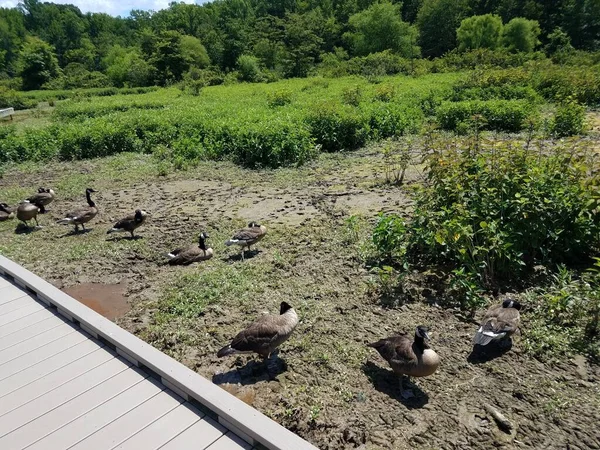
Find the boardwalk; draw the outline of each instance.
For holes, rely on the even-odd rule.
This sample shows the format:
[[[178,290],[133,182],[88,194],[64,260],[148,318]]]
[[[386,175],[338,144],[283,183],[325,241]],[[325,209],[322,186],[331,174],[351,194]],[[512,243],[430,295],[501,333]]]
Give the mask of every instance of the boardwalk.
[[[266,447],[270,449],[316,449],[308,443],[208,381],[132,335],[6,258],[0,256],[0,449],[159,449],[181,450],[188,449],[234,450]]]

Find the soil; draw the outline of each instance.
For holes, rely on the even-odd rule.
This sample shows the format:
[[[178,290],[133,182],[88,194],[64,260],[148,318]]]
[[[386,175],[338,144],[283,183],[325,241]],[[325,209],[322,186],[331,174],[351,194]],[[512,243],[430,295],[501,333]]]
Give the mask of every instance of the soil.
[[[225,165],[208,165],[197,170],[132,182],[126,177],[95,181],[100,212],[87,234],[71,235],[54,224],[30,235],[17,235],[2,227],[1,241],[44,239],[44,245],[75,245],[97,237],[101,250],[86,246],[86,256],[70,260],[45,252],[31,256],[16,252],[12,257],[77,298],[148,341],[322,449],[493,449],[600,449],[600,369],[574,354],[560,360],[537,360],[523,352],[518,335],[510,349],[495,355],[472,355],[471,338],[478,325],[458,311],[442,309],[417,286],[413,301],[393,308],[385,307],[366,287],[371,274],[357,256],[355,243],[346,238],[346,219],[355,213],[372,220],[379,211],[392,211],[406,216],[411,211],[410,187],[421,175],[412,169],[406,186],[395,187],[382,184],[382,162],[376,152],[364,151],[338,158],[328,157],[304,169],[270,172],[251,172]],[[181,273],[193,275],[211,270],[211,264],[227,265],[238,271],[242,263],[268,269],[251,287],[253,302],[241,304],[238,299],[226,297],[210,304],[196,319],[157,325],[161,295]],[[418,324],[428,325],[432,335],[431,347],[441,356],[442,366],[433,376],[409,381],[415,397],[405,401],[400,395],[399,381],[379,355],[364,344],[398,332],[413,333]],[[250,355],[218,359],[215,352],[261,312],[275,312],[281,300],[289,301],[298,310],[301,320],[293,336],[266,365]],[[164,265],[166,251],[194,240],[200,228],[210,231],[213,244],[240,225],[253,220],[266,224],[270,232],[245,262],[230,256],[237,252],[217,243],[213,260],[189,268]],[[44,169],[30,174],[7,172],[0,187],[50,185],[70,171],[93,170],[98,161]],[[106,241],[105,232],[122,214],[139,207],[152,214],[149,223],[136,232],[141,238]],[[81,196],[57,200],[40,220],[48,224],[64,211],[83,202]],[[127,297],[131,311],[122,309]],[[116,251],[104,250],[107,241]],[[498,412],[508,421],[497,420]]]

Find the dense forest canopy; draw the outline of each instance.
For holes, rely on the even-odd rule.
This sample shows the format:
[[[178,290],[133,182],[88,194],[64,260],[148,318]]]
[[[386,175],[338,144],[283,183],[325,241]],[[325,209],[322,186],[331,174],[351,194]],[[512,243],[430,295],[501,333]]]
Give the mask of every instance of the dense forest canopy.
[[[600,0],[408,0],[404,1],[342,0],[218,0],[201,5],[173,3],[167,9],[156,12],[133,10],[128,17],[112,17],[103,13],[83,13],[75,6],[25,0],[16,8],[0,8],[0,79],[12,80],[11,86],[25,89],[85,87],[167,85],[204,70],[222,73],[238,71],[242,80],[256,81],[258,72],[274,78],[306,76],[317,64],[328,58],[346,59],[386,51],[408,58],[437,57],[455,49],[462,51],[480,48],[499,49],[508,52],[554,51],[557,47],[593,51],[600,49]]]

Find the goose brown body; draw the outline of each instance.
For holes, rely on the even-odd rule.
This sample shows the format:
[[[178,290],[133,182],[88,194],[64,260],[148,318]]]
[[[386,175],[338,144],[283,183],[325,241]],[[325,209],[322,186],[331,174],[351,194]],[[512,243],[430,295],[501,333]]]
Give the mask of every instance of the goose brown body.
[[[64,218],[56,222],[62,224],[75,224],[75,231],[77,231],[80,224],[85,231],[85,224],[92,220],[98,213],[98,209],[92,199],[90,193],[97,192],[89,187],[86,191],[86,198],[88,206],[70,212],[66,214]]]
[[[20,203],[17,208],[16,215],[17,219],[23,222],[27,225],[27,221],[28,222],[33,219],[39,227],[39,225],[37,220],[37,216],[39,212],[39,208],[35,205],[27,201],[23,201],[25,202]]]
[[[436,372],[440,364],[440,357],[429,346],[426,341],[427,336],[425,327],[417,327],[414,340],[412,340],[405,336],[396,336],[385,338],[367,345],[375,349],[387,361],[394,372],[398,374],[416,377],[425,377],[431,375]]]
[[[212,248],[207,248],[204,240],[210,237],[204,232],[199,235],[199,241],[198,245],[175,249],[168,254],[170,265],[186,265],[207,260],[213,258],[213,252]]]
[[[45,213],[45,207],[53,201],[55,197],[55,192],[51,189],[47,189],[40,187],[37,193],[27,199],[30,203],[34,204],[39,207],[41,213]]]
[[[236,335],[230,344],[222,348],[217,354],[218,358],[233,354],[240,353],[256,353],[265,359],[283,343],[290,337],[298,323],[298,316],[294,309],[286,302],[282,302],[280,306],[280,315],[264,315]]]
[[[473,339],[473,344],[484,346],[493,341],[497,341],[507,339],[513,335],[519,327],[520,321],[520,311],[521,306],[519,302],[510,300],[506,300],[500,305],[494,306],[488,309],[481,322],[480,326]]]
[[[0,203],[0,222],[8,220],[13,218],[14,217],[14,213],[13,209],[9,207],[6,203]]]
[[[106,233],[109,234],[115,232],[130,232],[132,239],[134,236],[134,231],[142,225],[146,220],[148,215],[145,211],[137,209],[134,213],[127,216],[115,223],[115,225]]]
[[[257,243],[264,238],[267,232],[266,227],[255,222],[251,222],[246,228],[242,229],[235,233],[233,237],[225,242],[226,246],[237,245],[242,246],[242,259],[244,259],[244,253],[246,246],[249,251],[251,246]]]

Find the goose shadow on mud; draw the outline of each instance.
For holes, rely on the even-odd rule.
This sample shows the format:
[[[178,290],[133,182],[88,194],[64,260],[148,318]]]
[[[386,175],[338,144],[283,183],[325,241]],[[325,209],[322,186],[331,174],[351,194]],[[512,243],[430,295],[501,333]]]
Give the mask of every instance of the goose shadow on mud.
[[[251,359],[244,364],[242,364],[240,356],[236,361],[236,366],[227,372],[215,374],[212,378],[213,383],[218,385],[223,384],[232,384],[251,385],[263,381],[273,381],[277,379],[277,376],[287,371],[288,367],[286,361],[277,355],[271,357],[265,361]]]
[[[398,401],[410,409],[417,409],[421,408],[427,404],[429,400],[428,394],[411,381],[404,384],[405,390],[410,390],[414,393],[414,397],[406,399],[401,396],[399,384],[401,378],[391,370],[381,367],[370,361],[366,361],[362,366],[362,370],[377,391],[381,392]]]

